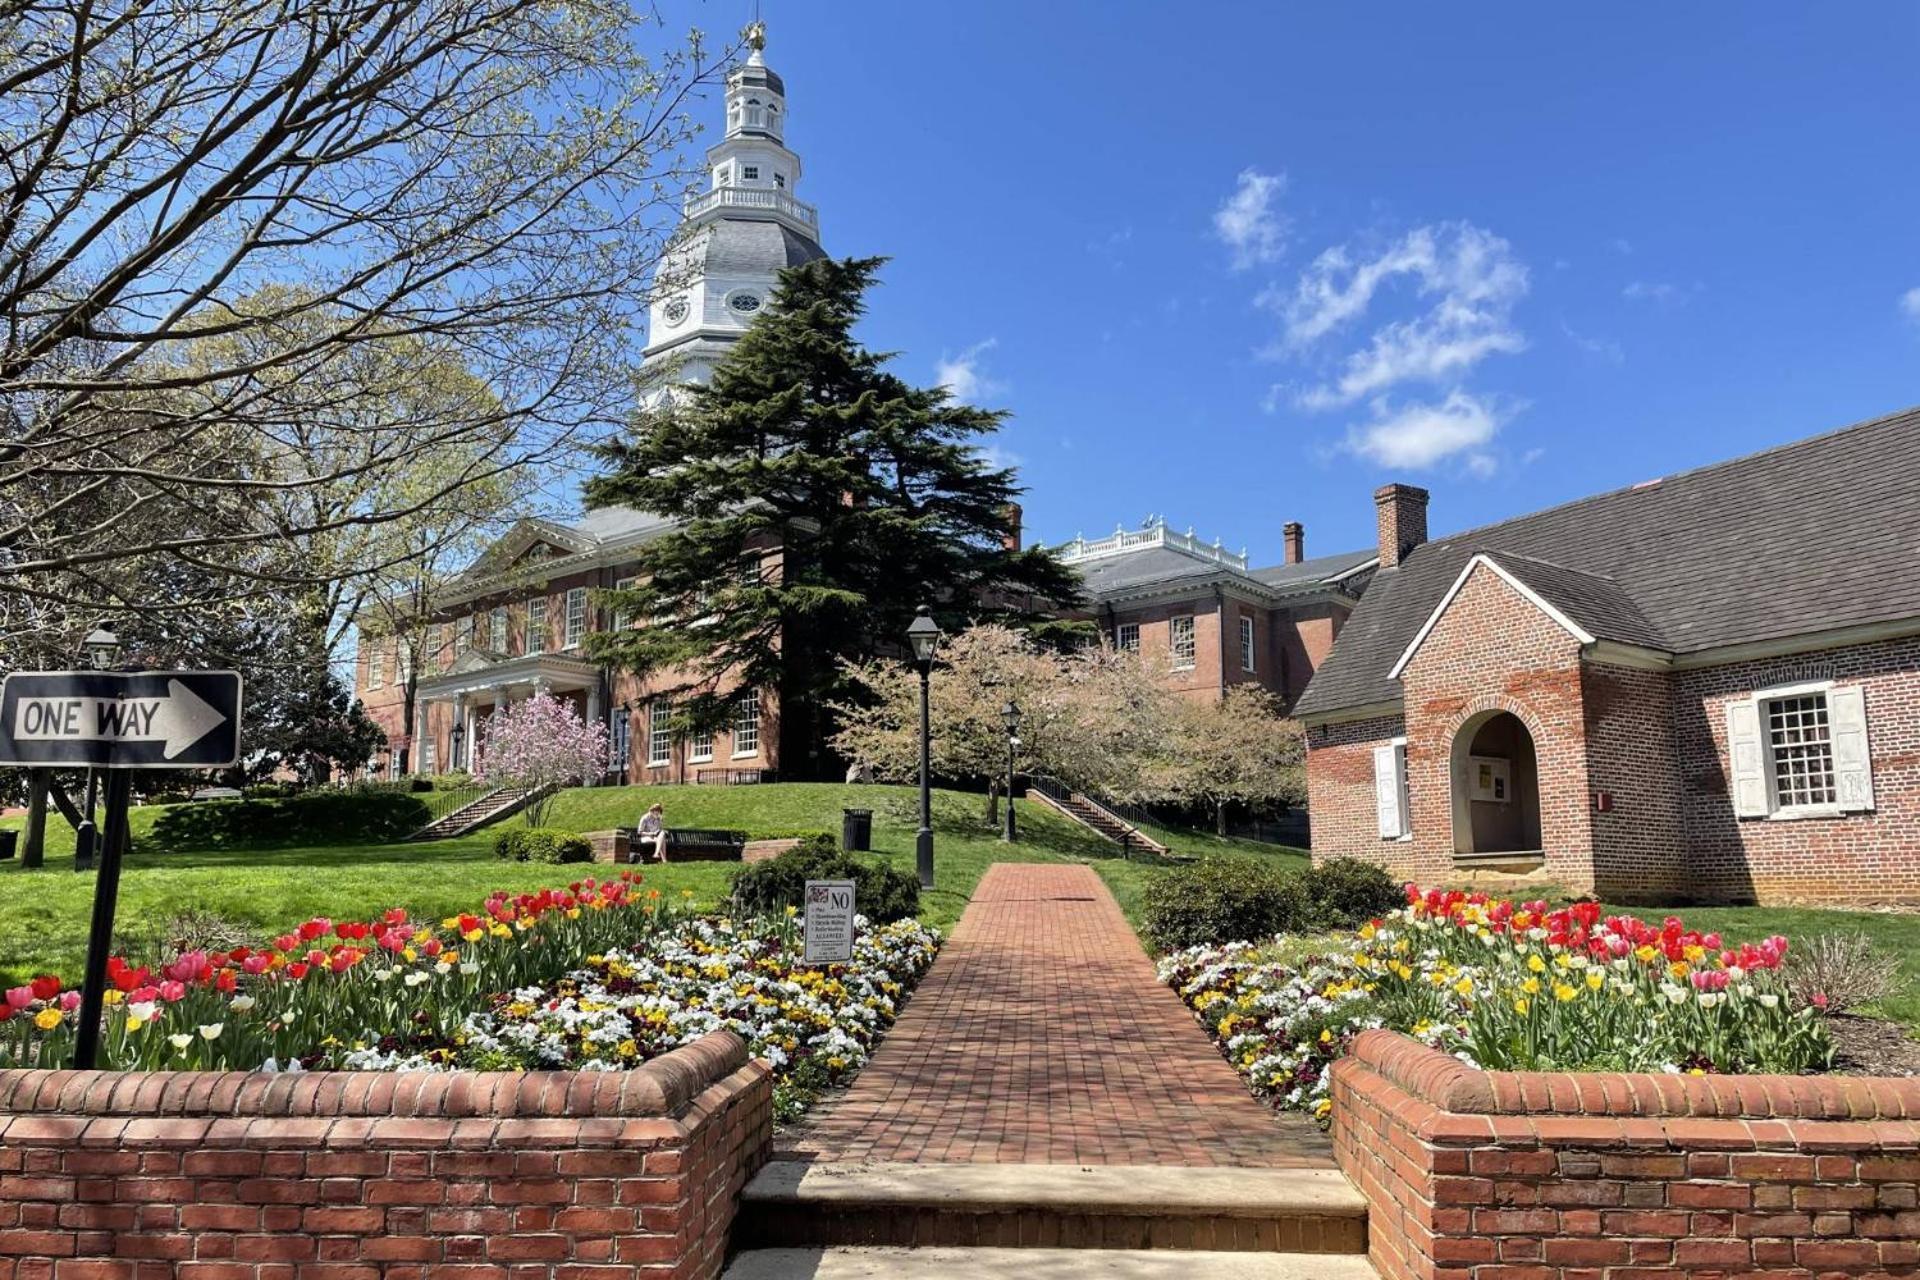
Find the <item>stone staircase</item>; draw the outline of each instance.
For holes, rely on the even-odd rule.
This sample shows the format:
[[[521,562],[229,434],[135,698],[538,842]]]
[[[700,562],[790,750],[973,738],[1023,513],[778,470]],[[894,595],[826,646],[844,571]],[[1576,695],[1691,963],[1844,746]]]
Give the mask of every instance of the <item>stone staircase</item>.
[[[468,803],[441,816],[408,837],[410,841],[432,841],[460,836],[517,813],[547,789],[500,787],[488,791]]]
[[[984,1164],[833,1163],[775,1160],[746,1187],[732,1237],[738,1250],[722,1280],[759,1280],[803,1276],[821,1280],[891,1277],[907,1280],[1023,1275],[1035,1280],[1101,1277],[1116,1280],[1376,1280],[1366,1254],[1366,1204],[1337,1169]]]
[[[1171,852],[1167,847],[1142,832],[1095,800],[1081,793],[1029,786],[1027,799],[1043,804],[1073,821],[1092,830],[1111,842],[1164,858]]]

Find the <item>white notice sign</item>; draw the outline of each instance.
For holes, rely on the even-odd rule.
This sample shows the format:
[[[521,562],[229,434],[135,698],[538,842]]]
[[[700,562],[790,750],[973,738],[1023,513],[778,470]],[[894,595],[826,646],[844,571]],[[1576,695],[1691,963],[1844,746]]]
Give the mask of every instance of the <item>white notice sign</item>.
[[[843,962],[851,959],[854,934],[855,882],[851,880],[809,880],[805,883],[804,936],[803,962],[810,964]]]

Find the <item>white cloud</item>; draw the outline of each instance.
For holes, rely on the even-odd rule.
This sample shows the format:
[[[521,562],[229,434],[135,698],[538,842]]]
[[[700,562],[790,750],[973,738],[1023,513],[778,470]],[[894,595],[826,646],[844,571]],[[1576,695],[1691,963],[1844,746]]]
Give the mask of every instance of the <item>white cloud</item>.
[[[1581,334],[1562,318],[1559,325],[1570,342],[1593,358],[1604,363],[1617,365],[1624,362],[1625,358],[1623,347],[1615,340]]]
[[[1348,427],[1346,449],[1388,468],[1422,470],[1451,458],[1461,457],[1470,471],[1483,477],[1497,470],[1497,460],[1487,449],[1501,425],[1504,416],[1486,399],[1456,388],[1439,404],[1414,402],[1393,407],[1383,398],[1371,402],[1372,418]]]
[[[1261,264],[1276,262],[1283,256],[1290,221],[1274,207],[1277,197],[1285,190],[1285,174],[1265,174],[1249,166],[1238,175],[1235,189],[1212,215],[1215,236],[1232,251],[1234,268],[1242,270]]]
[[[1633,245],[1624,238],[1615,238],[1612,243],[1613,251],[1622,256],[1631,256],[1634,251]]]
[[[1464,222],[1416,228],[1371,256],[1358,257],[1344,245],[1325,251],[1304,271],[1290,294],[1271,288],[1257,300],[1280,313],[1283,323],[1283,348],[1299,352],[1370,312],[1377,296],[1395,282],[1408,282],[1425,309],[1411,317],[1388,321],[1375,330],[1366,345],[1347,354],[1331,382],[1309,388],[1299,396],[1303,407],[1319,410],[1347,405],[1407,381],[1439,383],[1459,378],[1490,355],[1523,351],[1527,342],[1512,321],[1512,310],[1529,289],[1529,273],[1503,238]]]
[[[1622,291],[1622,296],[1629,300],[1651,302],[1661,307],[1685,305],[1692,297],[1703,289],[1702,285],[1696,284],[1690,287],[1679,286],[1670,282],[1636,280],[1629,283]]]
[[[1910,320],[1920,324],[1920,285],[1907,290],[1900,298],[1899,307],[1903,314]]]
[[[957,400],[976,405],[981,399],[996,395],[1005,390],[1005,384],[990,377],[982,367],[984,354],[997,347],[997,338],[989,337],[965,349],[957,356],[949,358],[944,354],[936,364],[935,381]]]

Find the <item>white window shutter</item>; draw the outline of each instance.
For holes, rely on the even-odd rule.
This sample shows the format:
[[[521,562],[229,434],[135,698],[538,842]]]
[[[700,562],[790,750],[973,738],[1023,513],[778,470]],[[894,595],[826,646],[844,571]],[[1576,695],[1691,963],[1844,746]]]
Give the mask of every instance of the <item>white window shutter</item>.
[[[1405,833],[1405,824],[1401,801],[1402,789],[1399,776],[1399,757],[1395,745],[1390,744],[1373,748],[1374,774],[1379,833],[1382,839],[1400,839]]]
[[[1765,817],[1770,813],[1765,753],[1761,731],[1759,705],[1750,698],[1728,703],[1726,707],[1727,737],[1730,761],[1729,789],[1735,815],[1739,817]]]
[[[1875,808],[1863,688],[1857,685],[1832,687],[1828,693],[1828,706],[1835,775],[1835,785],[1840,808],[1844,811],[1870,810]]]

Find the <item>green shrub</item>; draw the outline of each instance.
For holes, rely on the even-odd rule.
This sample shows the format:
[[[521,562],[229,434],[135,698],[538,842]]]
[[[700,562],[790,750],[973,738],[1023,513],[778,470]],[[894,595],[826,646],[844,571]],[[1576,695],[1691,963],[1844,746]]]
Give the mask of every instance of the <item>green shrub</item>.
[[[734,876],[732,891],[733,910],[747,916],[779,914],[788,906],[802,907],[806,880],[849,879],[855,881],[856,910],[872,922],[884,924],[917,914],[919,887],[914,875],[842,852],[831,835],[816,834],[774,859],[742,867]]]
[[[429,809],[413,795],[392,792],[317,790],[281,798],[202,802],[170,806],[157,817],[146,843],[161,849],[209,849],[386,842],[404,838],[430,821]]]
[[[1302,879],[1241,858],[1212,858],[1161,873],[1149,886],[1143,924],[1148,938],[1159,950],[1170,951],[1198,945],[1265,938],[1299,927],[1310,906]]]
[[[1303,878],[1310,905],[1310,918],[1302,922],[1303,927],[1332,929],[1354,927],[1405,906],[1404,886],[1377,864],[1355,858],[1341,857],[1329,859],[1296,873]]]
[[[583,835],[561,828],[510,826],[502,829],[495,837],[494,848],[496,856],[508,861],[527,861],[551,864],[564,864],[593,861],[592,842]]]
[[[1335,858],[1305,869],[1278,870],[1247,859],[1222,857],[1163,872],[1149,887],[1143,927],[1150,942],[1163,951],[1235,941],[1263,940],[1281,933],[1348,929],[1405,905],[1402,887],[1377,865],[1353,858]]]

